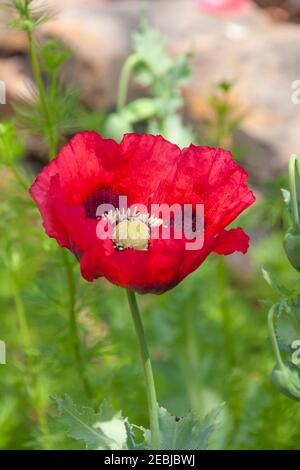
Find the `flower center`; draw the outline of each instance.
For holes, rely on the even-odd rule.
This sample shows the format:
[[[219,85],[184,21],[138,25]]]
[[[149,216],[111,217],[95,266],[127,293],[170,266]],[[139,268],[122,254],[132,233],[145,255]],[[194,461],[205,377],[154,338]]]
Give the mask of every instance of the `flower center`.
[[[113,227],[112,233],[115,249],[119,251],[122,251],[129,248],[141,251],[147,251],[149,248],[151,233],[151,228],[158,227],[163,224],[162,219],[138,212],[136,208],[133,209],[123,210],[116,209],[102,216],[111,223]]]
[[[113,238],[115,245],[117,249],[122,250],[127,248],[131,248],[137,250],[143,251],[148,249],[149,242],[150,236],[150,229],[148,225],[138,220],[124,220],[115,226],[113,233]]]

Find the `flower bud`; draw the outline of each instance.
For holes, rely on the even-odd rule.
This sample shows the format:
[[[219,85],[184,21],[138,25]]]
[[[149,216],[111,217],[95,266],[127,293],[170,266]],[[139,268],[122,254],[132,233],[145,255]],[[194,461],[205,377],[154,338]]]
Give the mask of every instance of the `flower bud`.
[[[276,365],[272,372],[272,383],[280,392],[288,397],[297,401],[300,401],[300,371],[297,366],[290,362],[286,361],[280,366]]]
[[[288,259],[291,265],[299,272],[300,272],[300,232],[299,230],[289,229],[284,238],[284,242],[283,243],[285,252]]]

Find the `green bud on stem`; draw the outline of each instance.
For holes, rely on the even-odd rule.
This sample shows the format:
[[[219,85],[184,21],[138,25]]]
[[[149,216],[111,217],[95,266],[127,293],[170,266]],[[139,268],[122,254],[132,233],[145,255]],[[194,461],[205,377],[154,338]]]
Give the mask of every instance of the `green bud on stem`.
[[[272,382],[275,387],[283,394],[288,397],[297,401],[300,401],[300,371],[297,366],[290,362],[286,361],[281,365],[276,365],[272,372]]]
[[[285,235],[283,244],[286,255],[291,265],[299,272],[300,272],[300,229],[297,229],[291,228]]]

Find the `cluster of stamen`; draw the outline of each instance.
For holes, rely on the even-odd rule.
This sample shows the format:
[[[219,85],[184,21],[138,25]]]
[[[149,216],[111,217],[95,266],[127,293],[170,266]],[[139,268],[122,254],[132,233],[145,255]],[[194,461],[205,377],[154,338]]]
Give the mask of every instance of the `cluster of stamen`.
[[[149,247],[151,232],[151,228],[159,227],[163,224],[163,220],[147,213],[141,213],[136,206],[135,208],[123,209],[117,209],[111,210],[103,215],[103,219],[108,221],[112,226],[112,236],[116,250],[121,251],[130,248],[140,251],[147,251]]]

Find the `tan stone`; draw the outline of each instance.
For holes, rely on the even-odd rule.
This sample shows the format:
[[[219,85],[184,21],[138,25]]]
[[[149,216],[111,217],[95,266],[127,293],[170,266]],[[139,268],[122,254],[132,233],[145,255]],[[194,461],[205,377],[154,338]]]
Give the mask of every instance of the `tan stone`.
[[[109,1],[81,0],[62,2],[51,0],[49,4],[56,10],[56,17],[39,29],[37,36],[40,41],[48,37],[57,37],[73,50],[74,56],[62,71],[67,81],[74,81],[80,89],[83,102],[94,108],[111,107],[115,104],[117,85],[122,64],[130,50],[130,36],[146,6],[148,10],[150,21],[159,28],[168,40],[171,53],[175,55],[192,48],[195,52],[193,62],[193,78],[184,91],[187,114],[197,123],[209,115],[208,99],[214,89],[214,84],[221,80],[230,79],[235,80],[234,102],[237,109],[245,111],[246,116],[236,137],[246,149],[248,165],[258,179],[265,179],[285,167],[289,154],[299,150],[300,105],[292,104],[292,81],[300,80],[300,27],[296,25],[272,22],[261,11],[254,7],[245,15],[239,18],[224,18],[208,15],[199,10],[195,0],[113,0]],[[22,36],[8,36],[4,42],[0,36],[0,53],[10,48],[14,55],[18,49],[23,50],[23,57],[0,59],[0,76],[9,74],[8,90],[9,96],[18,96],[18,87],[23,90],[22,74],[31,77]],[[133,86],[132,93],[138,93],[138,88]]]

